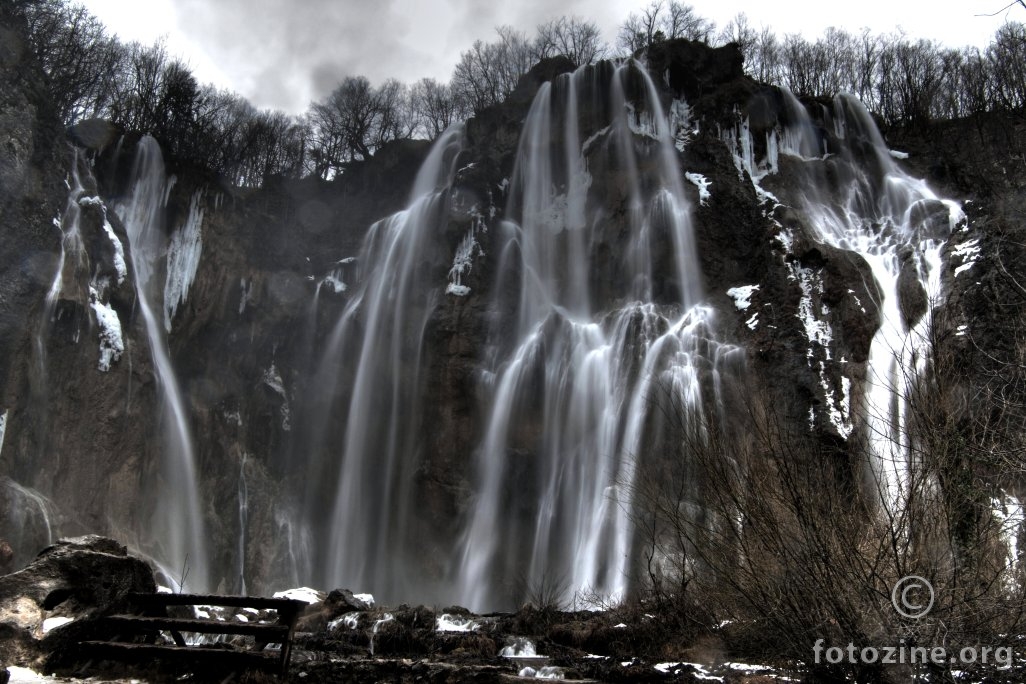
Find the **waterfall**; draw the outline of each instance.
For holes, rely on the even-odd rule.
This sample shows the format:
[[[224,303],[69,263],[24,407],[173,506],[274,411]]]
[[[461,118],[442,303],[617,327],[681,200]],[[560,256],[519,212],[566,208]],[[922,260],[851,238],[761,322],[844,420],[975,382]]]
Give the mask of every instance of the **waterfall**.
[[[454,546],[449,577],[426,579],[416,558],[405,557],[416,516],[412,487],[424,454],[425,359],[424,333],[441,298],[471,295],[463,280],[480,252],[475,221],[458,247],[452,269],[437,264],[439,230],[448,223],[455,167],[463,132],[455,127],[437,141],[419,173],[407,209],[372,225],[357,261],[359,271],[346,306],[329,337],[314,374],[304,453],[338,453],[337,472],[316,457],[308,463],[306,528],[329,545],[321,566],[324,583],[373,592],[390,600],[424,598],[438,580],[438,595],[479,610],[511,605],[518,582],[526,592],[545,583],[561,600],[585,593],[604,601],[624,594],[632,578],[636,548],[631,508],[639,460],[666,429],[665,408],[700,416],[718,403],[720,370],[738,361],[741,350],[716,341],[714,311],[703,303],[691,216],[673,131],[650,77],[638,63],[601,64],[563,75],[538,89],[520,137],[504,216],[489,229],[498,269],[486,306],[492,324],[480,363],[483,423],[467,477],[471,491],[461,532],[442,542]],[[595,188],[595,166],[609,185]],[[344,417],[344,433],[332,431]],[[332,502],[326,522],[324,501]]]
[[[435,278],[426,255],[436,248],[435,230],[447,215],[454,164],[462,145],[463,132],[460,126],[451,128],[437,141],[418,174],[408,208],[371,226],[358,260],[360,282],[330,335],[317,374],[311,432],[314,446],[341,458],[326,522],[321,522],[326,511],[316,508],[307,511],[308,528],[322,525],[319,537],[328,545],[322,565],[327,582],[391,596],[409,585],[408,579],[416,573],[398,560],[409,543],[409,520],[418,513],[410,508],[413,478],[422,453],[423,356],[425,327],[439,299],[445,279]],[[335,446],[329,433],[339,411],[345,416],[345,434]],[[336,400],[343,387],[339,364],[348,367],[354,375],[347,377],[348,406],[340,406]],[[318,487],[328,474],[314,470],[310,486]]]
[[[172,364],[162,313],[166,310],[160,270],[167,270],[167,243],[163,218],[173,180],[166,177],[160,147],[154,138],[145,135],[139,142],[132,174],[131,198],[115,210],[126,228],[134,270],[138,305],[146,327],[156,379],[162,395],[160,416],[163,438],[161,481],[157,486],[152,523],[149,528],[155,558],[188,576],[186,583],[192,590],[205,591],[209,580],[207,541],[200,497],[195,454],[185,402]]]
[[[639,460],[659,427],[659,401],[690,414],[700,414],[715,402],[702,379],[733,355],[712,335],[713,311],[701,305],[700,272],[692,234],[691,213],[668,120],[645,68],[625,63],[612,70],[588,66],[540,87],[521,135],[504,227],[499,278],[520,283],[513,330],[504,321],[493,333],[494,360],[489,369],[491,396],[484,438],[475,455],[475,496],[465,531],[457,582],[459,599],[477,610],[509,602],[511,586],[522,595],[543,592],[564,601],[582,595],[606,600],[624,595],[631,578],[633,552],[632,496]],[[623,178],[625,218],[620,226],[600,209],[589,172],[589,162]],[[608,93],[609,124],[582,142],[579,99],[593,103]],[[598,247],[625,234],[618,244],[619,263],[601,262]],[[671,285],[657,283],[654,273],[658,272],[674,274]],[[502,287],[496,287],[494,307],[501,308]],[[642,94],[638,103],[625,98],[628,91]],[[615,291],[595,283],[617,283]]]
[[[53,219],[53,225],[60,233],[60,245],[56,270],[45,297],[43,311],[34,341],[36,362],[33,389],[35,409],[42,419],[50,409],[46,395],[48,382],[48,370],[46,340],[60,314],[58,304],[65,287],[74,288],[79,275],[88,269],[88,260],[83,243],[80,226],[81,210],[80,202],[85,192],[80,175],[81,151],[76,148],[70,171],[65,181],[68,193],[63,213]]]
[[[766,164],[755,163],[752,137],[746,121],[727,136],[739,168],[747,171],[761,196],[777,200],[759,186],[763,178],[778,171],[777,153],[793,157],[795,205],[804,212],[818,241],[859,255],[868,263],[880,295],[880,325],[870,345],[863,415],[850,417],[850,397],[835,397],[823,374],[823,360],[814,361],[810,345],[809,364],[818,363],[831,419],[839,434],[847,438],[853,418],[859,418],[870,447],[869,482],[890,515],[899,515],[903,509],[913,467],[910,452],[909,397],[925,370],[930,355],[932,311],[941,298],[942,252],[950,234],[965,217],[957,203],[939,198],[924,181],[911,177],[899,167],[868,112],[860,102],[847,94],[835,97],[832,110],[823,111],[823,129],[817,129],[806,110],[790,92],[784,90],[786,121],[768,133]],[[829,360],[830,325],[804,303],[801,312],[812,344],[816,338]],[[808,299],[808,291],[822,286],[816,273],[793,264],[792,273]],[[916,290],[923,303],[919,311],[905,300]],[[793,238],[783,229],[778,239],[786,247]]]

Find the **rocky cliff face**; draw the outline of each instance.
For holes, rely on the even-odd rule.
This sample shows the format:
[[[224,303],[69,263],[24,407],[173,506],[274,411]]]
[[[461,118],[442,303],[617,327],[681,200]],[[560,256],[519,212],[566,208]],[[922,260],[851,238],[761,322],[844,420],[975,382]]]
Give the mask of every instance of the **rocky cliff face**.
[[[423,325],[419,330],[389,329],[394,336],[419,335],[398,345],[392,373],[411,382],[391,405],[381,395],[360,414],[351,410],[359,366],[345,340],[375,326],[364,286],[386,262],[371,260],[373,223],[406,207],[428,144],[396,142],[333,182],[285,180],[252,190],[227,187],[216,178],[166,159],[167,174],[176,178],[159,210],[161,321],[192,442],[207,567],[176,555],[154,531],[166,528],[168,487],[166,390],[139,302],[139,271],[123,211],[139,179],[132,169],[140,136],[128,133],[100,149],[74,149],[48,117],[44,100],[18,63],[17,41],[8,35],[3,44],[0,193],[5,239],[0,246],[0,411],[5,416],[0,461],[8,505],[0,511],[0,530],[20,564],[59,533],[110,533],[165,564],[165,583],[189,578],[212,589],[261,593],[290,584],[352,582],[333,575],[331,554],[362,556],[375,549],[406,570],[383,584],[384,600],[453,598],[453,565],[480,509],[476,454],[485,449],[495,380],[490,364],[513,339],[525,270],[509,277],[509,221],[526,221],[510,200],[524,125],[537,94],[571,68],[559,59],[541,63],[507,102],[471,120],[419,252],[410,258],[421,282]],[[603,63],[580,75],[579,132],[590,177],[587,198],[593,228],[584,252],[593,267],[586,284],[597,325],[607,327],[630,298],[632,272],[621,264],[632,243],[632,180],[610,130],[619,115],[610,91],[619,78],[632,116],[642,186],[659,161],[656,130],[642,125],[655,101],[676,117],[673,162],[687,200],[698,264],[696,286],[710,310],[707,345],[741,351],[719,418],[728,426],[746,403],[777,406],[788,425],[810,434],[838,459],[854,461],[871,355],[886,299],[870,265],[854,248],[824,239],[806,194],[813,176],[828,189],[823,206],[844,201],[850,168],[784,137],[802,130],[833,154],[882,175],[870,133],[839,105],[799,107],[784,93],[744,78],[736,50],[670,42],[648,56],[655,100],[642,80]],[[413,395],[418,414],[406,450],[416,458],[402,483],[402,521],[389,522],[371,514],[347,524],[372,528],[348,549],[332,540],[353,420],[374,422]],[[525,406],[506,444],[507,478],[497,495],[509,503],[534,487],[549,405]],[[676,243],[658,231],[651,239],[650,303],[661,312],[678,305],[687,287],[672,261]],[[928,303],[919,258],[910,246],[896,295],[906,330],[922,319]],[[949,232],[950,209],[939,201],[917,203],[917,230]],[[942,277],[953,307],[975,308],[948,265]],[[369,567],[361,579],[391,572],[382,565]],[[532,519],[513,505],[502,517]],[[556,131],[546,144],[556,149],[567,139]],[[908,162],[930,158],[924,143]],[[384,454],[390,434],[372,436]],[[344,350],[331,358],[325,351],[340,340]],[[947,186],[966,193],[974,182]],[[338,380],[324,390],[326,374]]]

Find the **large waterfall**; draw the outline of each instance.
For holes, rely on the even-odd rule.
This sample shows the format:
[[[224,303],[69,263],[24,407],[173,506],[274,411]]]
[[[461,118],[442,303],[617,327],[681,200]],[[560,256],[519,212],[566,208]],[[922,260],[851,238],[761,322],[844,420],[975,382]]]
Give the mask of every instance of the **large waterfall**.
[[[308,509],[309,526],[319,530],[316,538],[325,540],[322,575],[329,583],[364,587],[386,596],[421,586],[410,579],[414,572],[400,561],[409,542],[409,521],[419,513],[411,507],[412,485],[423,441],[422,404],[427,399],[421,372],[425,326],[442,293],[443,281],[431,282],[429,254],[437,249],[432,235],[449,210],[449,187],[461,144],[462,128],[454,127],[440,138],[417,176],[408,209],[372,225],[358,260],[362,280],[331,333],[316,372],[308,451],[314,453],[309,484],[312,493],[328,478],[330,510]],[[347,427],[341,442],[336,444],[330,428],[342,416]],[[338,463],[336,476],[327,476],[333,463],[322,463],[323,458]],[[348,394],[348,402],[337,402],[339,393]],[[309,495],[308,501],[323,500]]]
[[[533,101],[520,138],[504,216],[491,239],[498,267],[488,308],[493,322],[480,362],[483,425],[473,455],[462,533],[448,536],[453,560],[441,581],[425,581],[421,564],[405,555],[415,510],[411,488],[430,426],[423,424],[425,328],[441,297],[469,294],[457,277],[475,253],[475,222],[459,247],[446,289],[429,262],[437,248],[433,235],[445,224],[462,130],[454,127],[441,138],[421,170],[408,209],[373,226],[358,261],[363,279],[335,327],[318,366],[312,452],[341,461],[329,527],[323,532],[331,547],[324,562],[324,578],[330,585],[353,586],[391,597],[441,596],[480,609],[503,605],[546,584],[562,596],[612,597],[624,593],[633,570],[632,493],[637,463],[658,428],[660,400],[696,413],[715,405],[715,396],[704,396],[735,351],[714,341],[711,309],[702,305],[691,215],[670,124],[646,70],[633,63],[582,68],[542,86]],[[589,172],[593,164],[622,180],[624,216],[610,216]],[[342,441],[333,442],[328,425],[344,415],[346,428]],[[616,244],[618,254],[600,251]]]
[[[612,69],[584,68],[542,86],[528,114],[521,138],[502,230],[499,279],[518,283],[511,306],[515,322],[499,320],[493,331],[485,375],[490,403],[483,439],[475,455],[475,498],[462,539],[459,597],[480,609],[512,591],[606,598],[624,594],[632,571],[632,495],[636,466],[649,443],[659,391],[671,393],[674,406],[699,413],[705,407],[700,376],[710,347],[712,310],[702,307],[691,214],[667,118],[646,71],[631,62]],[[593,192],[590,162],[623,178],[626,214],[619,222],[603,213]],[[583,139],[578,100],[592,103],[607,92],[609,100],[607,124]],[[623,233],[622,252],[603,264],[596,252],[599,236],[615,227]],[[668,260],[671,282],[658,282],[658,262]],[[623,93],[632,86],[643,93],[640,102],[632,105]],[[502,311],[507,289],[499,285],[493,306]]]

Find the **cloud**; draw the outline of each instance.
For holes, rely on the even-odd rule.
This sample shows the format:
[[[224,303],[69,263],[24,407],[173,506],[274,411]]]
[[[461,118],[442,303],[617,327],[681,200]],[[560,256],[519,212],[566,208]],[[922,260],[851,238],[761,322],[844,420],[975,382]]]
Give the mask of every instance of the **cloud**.
[[[549,0],[521,0],[495,3],[490,0],[385,0],[378,2],[353,0],[174,0],[179,31],[229,78],[234,88],[259,107],[273,107],[295,112],[303,112],[311,101],[323,97],[346,75],[364,75],[376,84],[393,77],[409,83],[428,76],[447,81],[461,53],[477,39],[492,40],[495,26],[510,24],[531,34],[540,22],[565,14],[576,14],[598,23],[620,20],[613,1],[568,0],[556,6]]]

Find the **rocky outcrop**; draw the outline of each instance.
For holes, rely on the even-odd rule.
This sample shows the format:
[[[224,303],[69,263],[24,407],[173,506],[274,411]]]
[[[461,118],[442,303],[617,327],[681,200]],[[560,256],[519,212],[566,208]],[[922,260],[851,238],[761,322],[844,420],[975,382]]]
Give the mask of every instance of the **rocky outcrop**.
[[[95,618],[124,609],[126,595],[131,592],[154,592],[156,588],[152,572],[146,563],[129,555],[125,547],[113,540],[96,535],[62,540],[43,550],[33,562],[23,569],[0,578],[0,663],[24,666],[40,666],[46,658],[59,657],[77,637],[90,632],[89,622]]]
[[[67,167],[66,148],[59,123],[48,101],[40,71],[32,56],[11,6],[5,5],[0,11],[0,171],[0,218],[3,222],[5,239],[0,243],[0,413],[15,406],[28,392],[29,366],[23,361],[30,356],[32,329],[25,321],[36,321],[57,262],[60,234],[52,222],[59,216],[62,204],[61,180]]]

